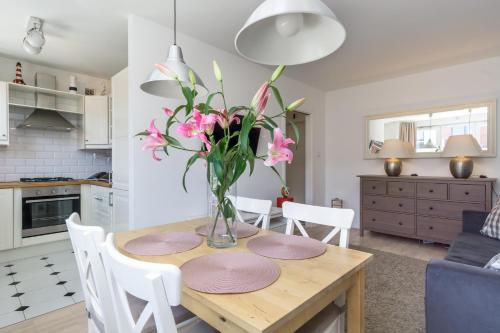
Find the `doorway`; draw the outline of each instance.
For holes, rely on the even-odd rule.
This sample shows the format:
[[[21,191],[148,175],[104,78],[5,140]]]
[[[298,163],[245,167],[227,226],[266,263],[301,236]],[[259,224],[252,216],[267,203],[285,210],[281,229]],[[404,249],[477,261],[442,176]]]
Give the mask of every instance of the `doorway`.
[[[293,197],[295,202],[300,203],[306,203],[306,131],[308,118],[307,114],[298,111],[294,111],[287,114],[287,119],[294,122],[298,130],[300,139],[297,145],[294,146],[293,150],[294,158],[291,164],[286,163],[286,182],[290,192],[290,196]],[[295,133],[293,128],[288,121],[287,123],[286,130],[287,136],[295,139],[294,134]]]

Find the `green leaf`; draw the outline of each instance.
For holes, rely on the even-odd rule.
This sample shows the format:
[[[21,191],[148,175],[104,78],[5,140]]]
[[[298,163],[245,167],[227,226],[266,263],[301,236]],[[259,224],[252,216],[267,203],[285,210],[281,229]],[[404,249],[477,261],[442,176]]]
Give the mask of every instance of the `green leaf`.
[[[275,82],[282,74],[284,71],[286,66],[284,65],[279,65],[275,70],[272,75],[271,78],[271,82]]]
[[[219,92],[215,92],[208,95],[207,98],[206,102],[204,106],[205,106],[205,108],[201,110],[204,114],[209,114],[210,104],[214,96],[215,96],[220,93]]]
[[[193,71],[191,70],[193,69],[189,69],[188,73],[190,81],[193,86],[195,86],[197,82],[196,81],[196,77]]]
[[[230,184],[234,184],[239,178],[242,175],[246,168],[246,160],[243,156],[239,156],[236,160],[236,164],[234,169],[234,173]]]
[[[286,187],[286,183],[285,181],[277,170],[274,166],[269,167],[272,169],[279,178],[282,184],[282,185]]]
[[[240,146],[239,147],[241,153],[246,153],[247,150],[249,145],[249,133],[255,121],[255,116],[253,113],[249,113],[244,116],[242,123],[242,126],[240,131],[239,142]]]
[[[288,119],[287,120],[287,121],[291,126],[294,132],[294,135],[295,139],[294,141],[297,146],[300,140],[300,133],[298,128],[294,122]]]
[[[275,128],[279,127],[276,122],[273,121],[270,117],[263,115],[264,118],[266,122],[270,125],[271,125],[271,127]]]
[[[191,167],[199,157],[200,156],[196,153],[187,161],[186,168],[183,175],[182,182],[183,187],[186,193],[187,192],[188,192],[186,187],[185,180],[186,176],[188,172]]]
[[[194,98],[192,90],[188,87],[182,87],[182,92],[185,98],[187,103],[186,106],[186,115],[189,115],[191,112],[193,108]]]
[[[270,87],[275,98],[277,102],[281,109],[282,110],[284,110],[284,104],[280,93],[278,89],[275,87],[271,85]]]
[[[182,144],[175,138],[171,136],[165,135],[165,138],[169,144],[179,147],[182,147]]]
[[[149,132],[147,131],[142,131],[144,132],[140,132],[136,134],[134,135],[136,136],[148,136],[149,134]]]
[[[217,81],[222,82],[222,74],[220,68],[215,60],[213,62],[213,68],[215,77]]]
[[[255,156],[252,149],[251,150],[250,146],[247,152],[247,157],[250,169],[250,177],[253,174],[255,162]]]

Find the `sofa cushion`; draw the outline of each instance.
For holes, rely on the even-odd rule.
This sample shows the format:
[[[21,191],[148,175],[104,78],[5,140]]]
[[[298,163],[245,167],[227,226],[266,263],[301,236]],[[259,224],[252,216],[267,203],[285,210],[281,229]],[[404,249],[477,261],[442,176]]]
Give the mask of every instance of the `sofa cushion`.
[[[467,233],[460,233],[451,246],[445,259],[451,261],[480,267],[484,267],[492,257],[499,253],[500,253],[500,240],[498,240],[477,234]]]
[[[483,227],[480,232],[482,235],[494,238],[500,240],[500,198],[497,203],[491,211],[487,217]]]

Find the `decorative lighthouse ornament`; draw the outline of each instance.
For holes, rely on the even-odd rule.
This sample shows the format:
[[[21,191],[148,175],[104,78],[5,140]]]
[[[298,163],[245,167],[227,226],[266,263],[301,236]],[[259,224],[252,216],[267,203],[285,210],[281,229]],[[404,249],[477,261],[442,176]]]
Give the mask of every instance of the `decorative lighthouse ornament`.
[[[20,84],[26,85],[24,84],[26,84],[23,79],[22,74],[22,66],[20,62],[17,62],[16,67],[16,77],[13,81],[13,83]]]

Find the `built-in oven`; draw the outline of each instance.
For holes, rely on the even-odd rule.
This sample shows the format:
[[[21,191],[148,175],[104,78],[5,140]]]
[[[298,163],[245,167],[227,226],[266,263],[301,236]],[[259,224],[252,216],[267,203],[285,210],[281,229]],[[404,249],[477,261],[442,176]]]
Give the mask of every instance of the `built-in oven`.
[[[67,231],[65,220],[74,212],[80,213],[80,186],[75,186],[32,187],[22,189],[22,237],[24,238],[63,232]]]

